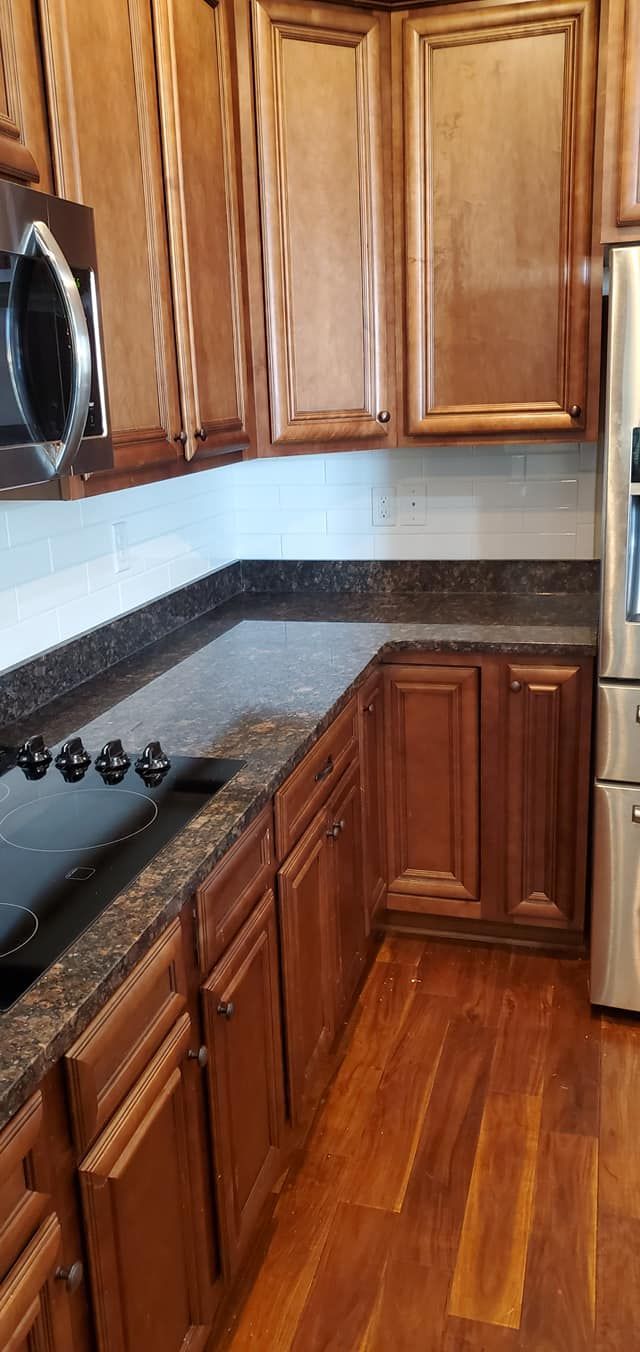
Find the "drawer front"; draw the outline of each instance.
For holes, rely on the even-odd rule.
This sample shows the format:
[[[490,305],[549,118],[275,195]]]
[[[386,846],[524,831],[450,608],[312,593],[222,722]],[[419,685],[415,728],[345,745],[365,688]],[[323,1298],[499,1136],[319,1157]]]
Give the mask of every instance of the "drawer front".
[[[336,719],[277,793],[275,799],[276,846],[279,862],[283,859],[295,845],[311,820],[332,792],[345,768],[357,754],[357,714],[355,698]]]
[[[640,685],[620,686],[601,681],[598,692],[596,750],[596,778],[603,780],[614,780],[636,784],[640,782]]]
[[[186,1005],[187,989],[181,925],[178,918],[162,936],[67,1053],[65,1060],[75,1144],[80,1154],[85,1150],[122,1100],[159,1046],[164,1037]]]
[[[64,1289],[52,1280],[61,1254],[62,1238],[58,1217],[51,1215],[39,1228],[34,1237],[0,1286],[0,1346],[4,1352],[22,1352],[26,1348],[39,1352],[54,1352],[71,1348],[71,1327]]]
[[[42,1094],[36,1092],[0,1133],[0,1281],[4,1278],[50,1207],[49,1194],[39,1188],[38,1169],[33,1155],[41,1133],[43,1120]]]
[[[247,829],[197,892],[198,947],[201,969],[206,975],[238,932],[243,923],[266,890],[273,885],[275,866],[273,812],[270,804]]]

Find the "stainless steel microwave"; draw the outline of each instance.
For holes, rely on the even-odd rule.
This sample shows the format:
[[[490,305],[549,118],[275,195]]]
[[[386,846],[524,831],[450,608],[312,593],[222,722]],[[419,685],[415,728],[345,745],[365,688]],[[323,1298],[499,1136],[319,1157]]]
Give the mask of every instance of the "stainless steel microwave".
[[[0,182],[0,491],[42,484],[73,472],[84,473],[111,466],[113,462],[103,355],[93,215],[90,208],[5,182]]]

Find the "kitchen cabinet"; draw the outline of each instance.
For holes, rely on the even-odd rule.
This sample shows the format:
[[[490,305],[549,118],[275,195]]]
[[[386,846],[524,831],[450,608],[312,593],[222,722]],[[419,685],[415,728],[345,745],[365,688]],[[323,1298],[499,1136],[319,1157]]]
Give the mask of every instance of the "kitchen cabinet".
[[[601,66],[604,89],[604,100],[599,149],[602,159],[602,205],[601,238],[604,243],[640,240],[640,13],[636,0],[605,0],[602,17]]]
[[[358,694],[358,707],[362,800],[362,853],[365,914],[368,928],[384,902],[386,891],[386,807],[384,774],[384,691],[382,674],[379,669],[361,688]]]
[[[479,914],[480,757],[479,752],[480,682],[476,666],[390,665],[385,669],[388,869],[389,883],[387,905],[396,909],[471,917]]]
[[[284,1097],[278,942],[274,893],[270,889],[242,928],[202,989],[207,1046],[209,1050],[208,1075],[223,1253],[229,1274],[234,1274],[252,1236],[264,1206],[282,1168],[282,1139],[284,1128]]]
[[[337,1020],[344,1018],[350,1011],[352,1000],[365,964],[367,953],[367,929],[363,890],[362,847],[362,801],[359,763],[355,762],[347,772],[329,801],[327,812],[327,837],[330,860],[330,882],[335,919],[336,941],[336,963],[335,967]]]
[[[27,185],[51,191],[51,167],[44,78],[41,62],[35,0],[3,0],[0,4],[0,174],[13,178]]]
[[[253,7],[255,90],[262,227],[268,382],[272,445],[281,449],[394,444],[394,419],[391,226],[389,217],[390,149],[388,84],[383,73],[388,66],[389,16],[323,3],[310,6],[299,0],[255,0]]]
[[[592,682],[590,669],[577,664],[529,664],[525,661],[502,664],[501,715],[496,734],[501,738],[504,794],[502,852],[505,870],[505,918],[578,930],[583,927],[587,841]]]
[[[395,82],[396,122],[404,125],[404,191],[399,193],[398,240],[404,238],[406,433],[418,439],[578,433],[585,425],[590,381],[588,367],[590,293],[592,159],[597,43],[597,4],[592,0],[538,0],[534,3],[484,3],[436,6],[391,16],[402,80]]]
[[[249,387],[242,235],[239,196],[239,148],[237,124],[231,0],[153,0],[153,4],[178,359],[187,459],[212,451],[248,448],[253,431],[252,391]]]
[[[330,1049],[335,1030],[336,970],[335,912],[332,904],[330,862],[327,833],[328,821],[326,810],[321,810],[278,873],[278,887],[289,1104],[290,1115],[294,1126],[305,1121],[318,1098],[328,1075]]]
[[[33,1348],[40,1352],[66,1352],[73,1347],[70,1321],[63,1283],[56,1280],[61,1248],[61,1228],[57,1217],[51,1214],[39,1228],[0,1286],[0,1345],[4,1352],[29,1352]]]
[[[97,1341],[100,1352],[133,1352],[149,1346],[160,1352],[196,1352],[206,1345],[216,1298],[217,1272],[211,1227],[212,1209],[200,1122],[201,1073],[194,1047],[194,1034],[188,1013],[179,1018],[140,1078],[79,1166]]]

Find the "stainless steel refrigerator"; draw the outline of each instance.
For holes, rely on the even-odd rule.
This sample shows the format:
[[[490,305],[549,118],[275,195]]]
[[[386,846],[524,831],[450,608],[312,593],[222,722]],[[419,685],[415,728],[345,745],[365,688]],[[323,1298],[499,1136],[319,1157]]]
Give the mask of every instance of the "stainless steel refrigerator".
[[[596,1003],[640,1012],[640,246],[611,249],[605,429],[605,479],[603,579],[596,737],[591,965],[591,1000]]]

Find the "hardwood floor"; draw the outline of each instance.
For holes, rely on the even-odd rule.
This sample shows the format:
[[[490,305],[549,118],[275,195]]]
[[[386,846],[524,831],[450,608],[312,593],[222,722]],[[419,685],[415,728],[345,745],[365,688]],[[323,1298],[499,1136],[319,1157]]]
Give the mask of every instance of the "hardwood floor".
[[[588,1002],[586,962],[408,939],[386,939],[363,989],[348,1048],[314,1126],[301,1162],[281,1190],[259,1272],[243,1306],[230,1318],[222,1346],[230,1351],[292,1349],[301,1352],[485,1352],[640,1352],[640,1020],[594,1014]]]

